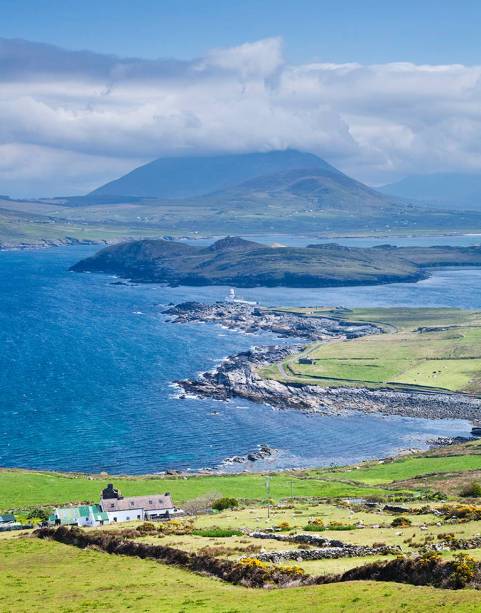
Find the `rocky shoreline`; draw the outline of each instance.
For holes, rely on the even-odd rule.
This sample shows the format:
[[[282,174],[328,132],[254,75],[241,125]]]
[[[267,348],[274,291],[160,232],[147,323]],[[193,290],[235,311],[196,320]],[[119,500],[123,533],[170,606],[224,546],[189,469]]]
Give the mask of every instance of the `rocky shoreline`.
[[[351,322],[324,317],[307,317],[301,313],[298,314],[281,310],[271,309],[255,304],[239,301],[227,301],[208,304],[191,301],[169,307],[164,313],[173,323],[211,323],[247,333],[270,332],[285,338],[291,337],[308,339],[309,341],[328,340],[335,338],[354,338],[371,334],[378,334],[382,332],[380,328],[372,324],[355,324]]]
[[[343,388],[323,388],[319,386],[295,383],[288,384],[259,377],[257,367],[278,362],[304,348],[303,344],[296,342],[292,344],[256,347],[223,360],[214,370],[202,373],[197,379],[188,379],[175,382],[185,395],[226,400],[236,397],[270,405],[280,409],[292,408],[308,412],[333,415],[351,411],[373,414],[433,419],[462,419],[476,421],[481,413],[481,399],[458,393],[444,393],[424,391],[399,391],[391,389]],[[197,303],[183,303],[167,310],[166,314],[175,322],[180,323],[207,321],[246,331],[266,331],[275,332],[285,337],[305,338],[311,341],[349,338],[382,332],[379,328],[324,318],[308,318],[290,313],[276,312],[245,304],[217,303],[213,305],[201,305]]]

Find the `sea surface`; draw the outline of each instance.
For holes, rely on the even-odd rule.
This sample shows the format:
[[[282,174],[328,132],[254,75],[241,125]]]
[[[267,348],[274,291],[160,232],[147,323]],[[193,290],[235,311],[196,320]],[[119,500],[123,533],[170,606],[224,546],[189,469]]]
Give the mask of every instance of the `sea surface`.
[[[179,325],[167,323],[161,311],[169,304],[187,300],[212,301],[224,298],[229,288],[170,288],[158,285],[118,286],[110,276],[67,272],[70,265],[96,251],[97,247],[67,247],[44,250],[0,252],[0,466],[112,473],[151,473],[171,469],[193,469],[218,466],[226,457],[253,451],[260,442],[280,449],[276,461],[249,466],[256,469],[338,464],[385,456],[407,447],[424,447],[427,439],[442,435],[467,435],[471,431],[468,422],[457,420],[434,421],[396,417],[378,417],[355,414],[339,417],[308,415],[292,410],[281,411],[244,401],[221,402],[208,400],[178,399],[171,382],[213,367],[223,357],[256,344],[273,342],[274,335],[248,335],[205,324]],[[440,270],[421,283],[349,288],[317,289],[261,288],[240,290],[244,297],[267,305],[418,306],[454,306],[481,309],[481,269]],[[336,239],[344,244],[375,244],[381,242],[419,244],[478,244],[481,236],[415,239]],[[261,240],[304,245],[316,241],[311,238],[265,237]]]

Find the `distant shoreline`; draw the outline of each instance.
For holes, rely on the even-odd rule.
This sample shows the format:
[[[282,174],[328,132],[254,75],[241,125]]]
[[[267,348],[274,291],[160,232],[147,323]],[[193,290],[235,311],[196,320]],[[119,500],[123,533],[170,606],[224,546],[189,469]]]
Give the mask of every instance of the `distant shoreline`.
[[[436,232],[432,234],[428,232],[413,233],[413,232],[391,234],[365,233],[315,233],[311,234],[303,233],[293,235],[288,233],[268,233],[264,232],[243,234],[243,238],[252,239],[268,235],[274,237],[290,237],[294,236],[308,240],[365,239],[377,239],[381,240],[398,239],[409,239],[463,237],[479,237],[481,243],[481,230],[477,232],[458,232],[442,233]],[[0,251],[9,251],[42,250],[58,247],[79,246],[112,245],[121,242],[129,242],[140,239],[134,238],[118,240],[101,239],[97,240],[85,239],[78,239],[74,237],[67,237],[56,239],[42,239],[32,243],[23,241],[17,244],[0,243]],[[215,241],[222,237],[222,235],[172,236],[167,237],[163,234],[159,234],[158,238],[182,241],[210,240]]]

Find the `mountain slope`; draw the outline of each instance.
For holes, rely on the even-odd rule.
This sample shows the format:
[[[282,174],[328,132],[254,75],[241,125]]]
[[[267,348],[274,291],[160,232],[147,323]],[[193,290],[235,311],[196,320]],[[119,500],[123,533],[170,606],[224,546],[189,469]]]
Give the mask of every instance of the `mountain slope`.
[[[307,168],[315,168],[338,172],[335,168],[313,154],[288,149],[283,151],[273,151],[266,153],[257,153],[205,156],[160,158],[133,170],[129,173],[100,187],[89,194],[93,196],[116,196],[123,195],[147,197],[156,197],[166,199],[179,199],[195,197],[231,187],[252,178],[292,169]]]
[[[409,205],[398,198],[384,195],[338,171],[334,172],[330,169],[318,168],[305,168],[285,171],[252,179],[234,187],[203,197],[203,201],[213,201],[228,208],[238,205],[256,208],[267,206],[271,202],[283,202],[287,207],[291,205],[298,209],[315,210],[355,211],[362,209],[365,214],[371,209],[379,211],[392,206],[399,210]]]
[[[436,173],[434,174],[409,176],[397,182],[380,187],[379,191],[386,194],[409,199],[440,207],[458,210],[464,209],[481,210],[481,174],[451,173]]]

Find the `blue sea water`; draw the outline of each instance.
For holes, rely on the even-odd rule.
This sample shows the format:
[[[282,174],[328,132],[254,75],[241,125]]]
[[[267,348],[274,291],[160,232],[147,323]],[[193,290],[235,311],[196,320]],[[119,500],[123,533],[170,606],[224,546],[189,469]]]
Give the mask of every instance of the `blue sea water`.
[[[291,410],[281,411],[240,400],[224,403],[209,400],[177,399],[170,382],[213,367],[222,357],[274,339],[268,334],[250,336],[209,325],[177,325],[166,322],[161,312],[166,305],[186,300],[214,301],[225,297],[228,288],[169,288],[158,285],[114,286],[109,276],[69,273],[68,266],[95,251],[96,247],[72,247],[38,251],[0,252],[0,466],[119,473],[144,473],[172,469],[214,467],[227,456],[249,452],[263,441],[281,450],[273,468],[336,464],[383,456],[410,446],[423,446],[429,437],[451,434],[467,435],[471,427],[461,420],[436,421],[356,415],[337,417],[307,415]],[[355,288],[314,289],[262,288],[241,290],[243,295],[267,305],[424,305],[481,308],[481,269],[441,270],[422,283]]]

